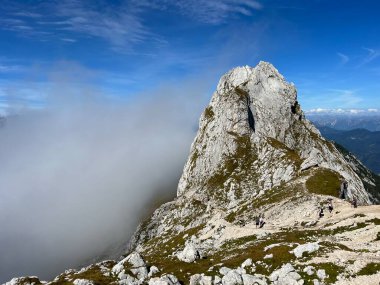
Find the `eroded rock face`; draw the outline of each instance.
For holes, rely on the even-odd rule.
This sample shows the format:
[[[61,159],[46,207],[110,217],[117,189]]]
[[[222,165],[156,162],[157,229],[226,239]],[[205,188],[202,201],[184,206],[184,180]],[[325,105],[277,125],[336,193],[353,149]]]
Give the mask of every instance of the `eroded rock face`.
[[[265,62],[261,62],[254,68],[248,66],[235,68],[222,77],[213,96],[209,105],[201,116],[198,133],[191,147],[190,154],[178,186],[178,196],[184,195],[189,196],[198,195],[210,199],[214,196],[223,196],[226,192],[225,203],[229,207],[234,207],[241,198],[251,197],[256,195],[290,180],[298,176],[300,172],[315,167],[323,167],[335,171],[349,182],[349,197],[355,196],[362,203],[370,203],[369,197],[361,180],[347,163],[334,145],[324,140],[317,129],[306,119],[297,101],[297,94],[294,85],[285,81],[284,77],[270,64]]]
[[[147,276],[148,278],[148,273],[145,262],[144,261],[140,255],[140,254],[136,252],[132,252],[132,253],[115,265],[112,269],[112,273],[116,275],[122,280],[127,278],[128,276],[125,272],[125,267],[131,268],[129,270],[136,276],[138,280],[144,280]]]
[[[339,179],[346,179],[349,185],[348,198],[356,197],[360,204],[371,204],[371,199],[362,182],[352,167],[334,145],[323,138],[315,127],[305,118],[297,99],[296,89],[293,84],[286,82],[283,76],[269,63],[261,62],[255,67],[239,67],[232,70],[222,77],[210,102],[200,118],[198,133],[191,147],[189,157],[179,182],[176,200],[165,204],[156,210],[150,220],[139,227],[130,244],[130,249],[142,250],[144,242],[154,237],[179,233],[208,222],[211,217],[227,215],[231,211],[237,212],[240,206],[255,199],[260,203],[260,199],[270,191],[274,194],[280,189],[299,190],[309,193],[304,181],[319,169],[329,171],[339,185]],[[215,228],[214,236],[222,235],[223,227]],[[295,215],[290,208],[289,215]],[[317,183],[322,183],[323,175]],[[317,184],[317,188],[325,187]],[[286,196],[286,192],[281,193]]]

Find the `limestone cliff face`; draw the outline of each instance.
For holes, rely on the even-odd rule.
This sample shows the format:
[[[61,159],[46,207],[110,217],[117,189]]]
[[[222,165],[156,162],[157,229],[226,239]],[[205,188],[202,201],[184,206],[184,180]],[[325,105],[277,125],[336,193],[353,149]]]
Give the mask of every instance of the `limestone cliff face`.
[[[318,130],[306,119],[297,101],[297,93],[293,84],[286,82],[284,78],[270,63],[261,62],[254,68],[248,66],[235,68],[222,77],[212,98],[210,103],[201,116],[198,133],[191,147],[190,154],[178,186],[178,196],[185,195],[189,197],[196,194],[207,199],[211,199],[216,196],[229,195],[222,202],[234,206],[240,198],[250,197],[262,194],[267,190],[298,177],[304,171],[313,167],[322,167],[334,171],[349,182],[349,198],[355,197],[363,204],[370,204],[370,198],[361,180],[333,144],[322,138]]]
[[[261,62],[255,67],[237,67],[222,77],[210,102],[200,118],[199,130],[191,147],[189,157],[179,182],[176,199],[159,207],[149,219],[140,225],[129,245],[129,251],[136,250],[145,257],[148,263],[155,264],[165,272],[176,275],[182,282],[193,284],[333,284],[334,277],[324,283],[324,279],[306,283],[299,275],[291,273],[291,277],[278,271],[288,267],[291,272],[296,272],[287,261],[294,261],[294,257],[290,257],[288,246],[298,245],[294,252],[305,249],[309,252],[318,251],[320,255],[301,261],[301,270],[308,270],[313,262],[323,263],[319,267],[335,262],[331,258],[323,259],[323,253],[343,248],[346,239],[353,241],[349,246],[358,249],[365,245],[354,239],[355,233],[343,236],[339,234],[355,227],[355,219],[364,215],[367,220],[363,225],[363,240],[378,242],[375,234],[379,231],[378,220],[367,218],[367,214],[359,214],[351,208],[350,203],[337,198],[342,179],[348,180],[348,201],[355,197],[362,206],[378,201],[379,195],[375,177],[354,157],[337,149],[335,145],[322,137],[319,132],[305,117],[297,100],[295,85],[286,82],[283,76],[269,63]],[[329,213],[329,218],[325,221],[317,218],[321,207],[326,208],[330,200],[336,207],[336,213]],[[366,260],[367,267],[378,259],[375,250],[366,256],[358,252],[355,258]],[[255,228],[255,219],[260,214],[265,214],[267,223],[265,231]],[[257,262],[257,267],[265,266],[259,270],[252,268],[253,275],[248,274],[244,268],[251,258]],[[271,246],[282,247],[281,251],[271,254],[266,252]],[[324,230],[331,223],[337,223],[337,229]],[[350,276],[351,272],[342,269],[341,276]],[[338,214],[344,211],[345,215],[337,222]],[[343,228],[340,223],[344,221],[351,225]],[[364,237],[366,230],[371,231],[371,237]],[[379,206],[372,206],[370,212],[379,210]],[[223,266],[239,267],[231,271]],[[341,268],[349,268],[346,263]],[[335,267],[331,272],[339,271]]]
[[[318,194],[338,196],[340,181],[347,180],[349,185],[348,192],[349,199],[356,198],[362,206],[376,201],[376,191],[372,191],[373,195],[369,194],[363,183],[368,187],[375,184],[374,178],[360,171],[363,177],[358,176],[358,168],[344,157],[334,144],[324,139],[319,132],[305,117],[297,100],[297,94],[294,85],[285,81],[284,77],[269,63],[261,62],[255,67],[239,67],[232,70],[222,77],[212,98],[200,118],[199,129],[190,151],[189,157],[179,182],[176,200],[163,205],[156,210],[150,219],[141,224],[129,245],[129,249],[136,249],[150,255],[153,251],[147,251],[150,240],[157,238],[164,240],[169,237],[195,229],[211,220],[225,220],[233,223],[237,222],[250,223],[259,213],[266,212],[273,221],[283,219],[286,211],[276,207],[289,198],[293,201],[291,209],[298,198],[300,205],[311,200],[309,210],[301,213],[308,216],[319,208],[313,195]],[[215,240],[207,246],[213,247]]]

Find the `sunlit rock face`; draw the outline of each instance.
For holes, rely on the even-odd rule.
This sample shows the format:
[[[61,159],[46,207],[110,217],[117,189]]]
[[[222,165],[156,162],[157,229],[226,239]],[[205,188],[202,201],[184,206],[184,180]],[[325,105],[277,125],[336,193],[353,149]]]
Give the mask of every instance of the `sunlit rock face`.
[[[198,133],[191,147],[191,151],[178,187],[178,196],[184,195],[189,196],[196,194],[211,199],[215,196],[228,195],[228,203],[232,208],[238,199],[256,195],[299,176],[301,172],[314,167],[323,167],[337,172],[340,177],[346,179],[350,185],[349,198],[354,196],[362,203],[370,203],[370,198],[364,188],[362,181],[344,159],[334,145],[322,138],[318,130],[306,119],[297,101],[297,93],[293,84],[286,82],[284,78],[270,63],[261,62],[255,67],[237,67],[226,74],[221,78],[209,105],[201,116]]]
[[[348,199],[356,198],[359,204],[366,205],[378,201],[376,194],[372,196],[365,188],[369,185],[375,185],[375,180],[354,157],[344,156],[333,143],[325,140],[314,126],[306,119],[297,100],[297,93],[293,84],[286,82],[283,76],[269,63],[261,62],[255,67],[238,67],[231,70],[221,78],[209,104],[201,115],[198,132],[191,146],[190,153],[179,182],[176,199],[159,207],[148,220],[141,224],[129,244],[129,248],[138,250],[148,255],[156,252],[149,247],[151,239],[167,240],[179,235],[187,235],[186,244],[191,241],[190,233],[199,233],[199,227],[210,224],[203,229],[207,233],[204,239],[193,245],[196,250],[204,252],[217,248],[228,238],[236,238],[236,233],[226,231],[226,223],[239,221],[245,224],[255,222],[255,217],[264,212],[273,223],[283,224],[285,220],[297,223],[296,217],[310,216],[318,212],[320,197],[338,197],[340,185],[344,179],[348,182]],[[184,248],[173,248],[175,256],[183,252]],[[308,221],[311,225],[315,225],[316,221]],[[292,201],[288,205],[283,201]]]

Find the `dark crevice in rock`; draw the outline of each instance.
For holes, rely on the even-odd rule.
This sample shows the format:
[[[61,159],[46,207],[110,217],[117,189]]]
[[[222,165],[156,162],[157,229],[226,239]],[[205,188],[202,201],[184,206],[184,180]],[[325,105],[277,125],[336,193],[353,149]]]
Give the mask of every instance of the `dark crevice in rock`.
[[[253,114],[249,104],[247,104],[248,118],[248,122],[250,127],[253,131],[254,133],[255,131],[255,122]]]
[[[292,105],[291,106],[291,110],[292,114],[297,115],[298,115],[298,119],[301,120],[302,120],[303,116],[302,117],[301,107],[298,102],[299,101],[294,101],[296,102]]]
[[[318,164],[315,164],[311,165],[305,168],[301,169],[301,172],[303,172],[313,168],[317,168],[320,166]]]
[[[249,126],[254,133],[255,131],[255,121],[253,113],[250,107],[250,100],[249,93],[245,90],[241,89],[239,86],[235,88],[236,93],[242,97],[242,99],[245,98],[247,108],[248,118],[248,122]]]
[[[294,114],[298,113],[297,112],[297,108],[298,102],[296,101],[294,105],[291,106],[291,112]]]

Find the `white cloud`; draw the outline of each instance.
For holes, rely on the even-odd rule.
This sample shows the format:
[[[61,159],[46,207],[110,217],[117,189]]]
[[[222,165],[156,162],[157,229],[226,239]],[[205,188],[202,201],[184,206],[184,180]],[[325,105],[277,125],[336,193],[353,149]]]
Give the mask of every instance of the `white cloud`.
[[[21,11],[13,13],[13,15],[22,17],[27,18],[41,18],[42,16],[42,15],[38,13],[34,13],[26,11]]]
[[[314,109],[312,109],[309,111],[308,112],[318,113],[322,113],[328,111],[328,109],[318,108]]]
[[[159,36],[152,34],[147,26],[143,24],[143,19],[140,14],[141,10],[136,5],[132,5],[127,2],[116,5],[107,3],[103,1],[87,1],[63,0],[37,3],[33,6],[25,4],[10,2],[0,9],[2,16],[0,20],[0,28],[5,30],[17,32],[21,35],[28,37],[33,37],[37,40],[54,40],[58,39],[73,42],[72,34],[80,34],[84,38],[88,37],[99,38],[110,44],[111,48],[119,51],[126,52],[130,51],[133,45],[140,42],[148,40],[157,43],[162,41]],[[39,13],[35,12],[41,10],[45,12],[43,16]]]
[[[118,2],[63,0],[37,3],[33,6],[9,1],[0,10],[2,17],[0,21],[0,29],[16,32],[27,37],[34,37],[39,40],[54,40],[73,41],[72,33],[77,34],[83,39],[87,37],[101,39],[109,44],[111,48],[119,52],[131,52],[136,45],[143,42],[149,41],[152,46],[166,44],[165,38],[152,32],[151,22],[145,18],[148,12],[155,13],[165,11],[170,12],[174,11],[183,16],[202,23],[216,25],[223,23],[230,17],[239,16],[251,16],[253,12],[264,8],[260,2],[253,0],[180,0],[176,1],[172,0],[142,1],[133,0]],[[39,11],[44,11],[43,15]]]
[[[61,40],[65,42],[72,43],[77,42],[77,40],[70,38],[62,38]]]
[[[354,115],[352,116],[359,115],[380,115],[380,110],[378,109],[360,109],[356,108],[348,109],[344,109],[340,108],[336,109],[318,108],[314,108],[316,109],[311,109],[304,112],[308,115],[329,115],[327,114],[336,115]]]
[[[16,65],[4,64],[0,63],[0,73],[8,73],[21,72],[25,70],[25,68],[24,67],[20,65]]]
[[[170,0],[161,2],[167,3],[171,6],[175,6],[180,9],[180,12],[185,15],[198,21],[209,24],[214,24],[214,25],[223,23],[228,18],[234,15],[239,15],[250,16],[254,10],[261,10],[263,7],[263,5],[257,1],[249,0],[218,0],[220,1],[212,0],[184,0],[174,1]]]
[[[363,101],[363,99],[358,95],[356,90],[333,89],[331,89],[326,92],[326,96],[330,102],[334,103],[334,105],[338,105],[342,108],[350,108],[354,107],[359,103]]]
[[[376,50],[371,48],[362,48],[367,51],[367,54],[365,58],[363,60],[361,65],[366,64],[371,62],[378,58],[380,55],[380,50]]]
[[[342,53],[338,52],[337,54],[339,57],[341,61],[341,62],[343,65],[347,63],[350,59],[348,56]]]
[[[358,114],[364,112],[364,110],[356,109],[353,109],[349,110],[349,113],[354,114]]]
[[[153,40],[158,37],[153,35],[143,23],[139,14],[140,10],[130,5],[108,8],[110,7],[102,7],[81,1],[66,0],[59,3],[52,8],[56,16],[62,19],[55,22],[56,30],[82,34],[96,38],[100,38],[109,43],[113,49],[120,51],[130,51],[133,44],[139,43],[148,39]]]
[[[343,112],[343,110],[352,109],[358,109],[361,104],[363,103],[364,99],[357,90],[343,89],[323,89],[318,91],[318,95],[312,94],[309,96],[305,97],[305,101],[312,107],[308,109],[314,113],[320,112],[319,113],[327,112],[331,110]],[[318,106],[320,108],[315,108],[314,106]]]

